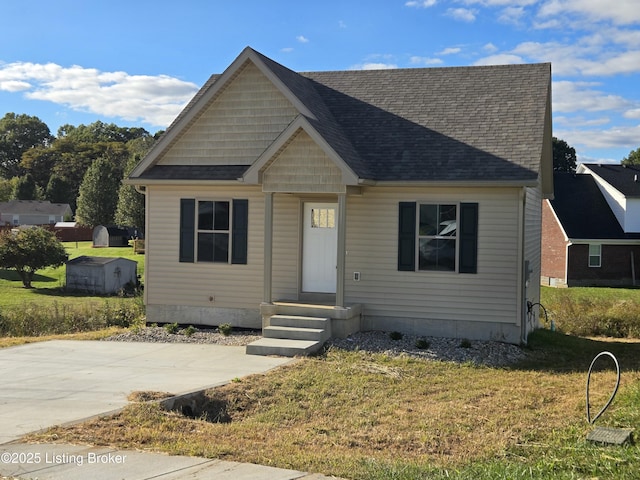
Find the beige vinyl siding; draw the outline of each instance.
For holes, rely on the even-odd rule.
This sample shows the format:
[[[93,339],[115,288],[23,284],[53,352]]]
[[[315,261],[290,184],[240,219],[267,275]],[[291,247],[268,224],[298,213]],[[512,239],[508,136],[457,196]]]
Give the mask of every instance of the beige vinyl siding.
[[[541,275],[541,246],[542,224],[542,193],[540,188],[528,188],[526,192],[525,216],[524,259],[529,261],[529,267],[532,271],[529,277],[529,284],[527,288],[525,302],[528,300],[534,303],[540,302],[540,284],[539,280]]]
[[[348,196],[347,217],[346,297],[348,302],[364,304],[364,315],[445,320],[509,323],[516,323],[518,316],[517,299],[518,220],[519,189],[417,189],[365,188],[362,196]],[[449,272],[405,272],[397,270],[398,205],[400,201],[435,203],[477,202],[479,206],[478,259],[478,274],[461,274]],[[361,279],[358,283],[352,279],[355,271],[361,272]]]
[[[163,165],[195,165],[199,164],[216,165],[250,165],[265,150],[296,116],[298,112],[286,98],[260,71],[253,63],[248,62],[231,82],[213,101],[204,112],[162,158],[158,164]]]
[[[263,190],[273,192],[344,192],[346,188],[342,181],[342,172],[305,131],[299,130],[285,148],[280,152],[275,160],[263,171]]]
[[[300,268],[299,264],[300,258],[300,241],[301,231],[300,227],[301,209],[301,199],[295,196],[274,194],[273,238],[272,294],[273,300],[286,299],[294,299],[298,298]]]
[[[146,235],[146,266],[145,292],[148,305],[186,305],[198,307],[243,308],[253,307],[257,309],[262,299],[263,261],[263,234],[264,196],[257,187],[218,187],[214,190],[203,187],[196,188],[151,186],[147,190],[147,214],[149,219]],[[179,263],[180,198],[194,198],[204,200],[249,199],[249,226],[248,261],[247,265],[210,263]]]

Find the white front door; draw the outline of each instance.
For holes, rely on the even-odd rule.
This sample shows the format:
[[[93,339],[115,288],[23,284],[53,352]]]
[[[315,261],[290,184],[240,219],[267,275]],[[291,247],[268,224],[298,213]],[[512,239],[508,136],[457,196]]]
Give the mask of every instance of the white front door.
[[[337,203],[308,203],[304,203],[303,228],[302,275],[302,292],[336,293],[337,243]]]

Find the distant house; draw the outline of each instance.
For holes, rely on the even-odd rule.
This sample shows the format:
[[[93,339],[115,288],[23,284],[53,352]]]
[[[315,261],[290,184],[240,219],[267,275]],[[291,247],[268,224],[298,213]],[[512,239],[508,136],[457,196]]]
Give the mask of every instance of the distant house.
[[[12,200],[12,201],[0,203],[0,222],[5,225],[19,226],[20,225],[54,225],[58,222],[68,220],[74,215],[69,204],[52,203],[48,201],[28,200]]]
[[[542,285],[561,286],[632,286],[640,283],[640,168],[615,165],[580,164],[576,174],[560,173],[554,174],[555,198],[543,202],[543,239],[541,281]]]
[[[541,200],[553,194],[551,144],[551,80],[549,64],[296,73],[248,47],[221,75],[213,75],[126,180],[147,194],[145,296],[148,321],[262,327],[266,344],[273,344],[300,328],[286,323],[315,316],[331,336],[344,336],[359,330],[395,330],[414,334],[502,340],[519,344],[536,324],[527,313],[527,301],[539,302]]]

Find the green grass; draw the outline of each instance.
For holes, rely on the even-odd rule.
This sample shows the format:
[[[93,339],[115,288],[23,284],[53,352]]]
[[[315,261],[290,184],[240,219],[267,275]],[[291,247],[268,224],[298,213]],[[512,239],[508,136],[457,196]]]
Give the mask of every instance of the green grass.
[[[64,291],[66,266],[56,268],[48,268],[40,270],[36,273],[33,283],[33,289],[25,289],[17,273],[13,270],[0,269],[0,310],[9,307],[18,307],[27,304],[36,304],[40,306],[48,306],[58,304],[103,303],[104,297],[83,294]],[[144,255],[134,255],[132,247],[126,247],[92,248],[92,242],[64,242],[65,247],[71,259],[83,255],[92,256],[123,257],[136,261],[138,265],[137,269],[138,275],[142,278],[144,274]]]
[[[209,403],[206,416],[194,419],[163,410],[154,403],[133,403],[118,415],[101,417],[76,426],[57,427],[30,440],[96,444],[255,463],[355,479],[470,479],[638,479],[639,445],[618,447],[593,445],[585,440],[592,427],[585,420],[584,394],[585,376],[593,354],[605,349],[616,352],[623,368],[623,381],[615,401],[597,424],[640,430],[640,343],[629,341],[603,341],[575,338],[557,332],[539,331],[532,335],[529,360],[509,368],[492,368],[446,362],[437,362],[332,349],[322,356],[304,359],[263,375],[247,377],[207,392]],[[592,405],[599,405],[608,395],[613,375],[611,371],[602,371],[593,380]],[[227,423],[213,423],[205,418],[226,418]]]
[[[605,336],[621,338],[640,338],[640,289],[596,288],[578,288],[558,289],[543,287],[541,294],[541,302],[545,307],[549,316],[549,321],[553,320],[560,331],[579,336]]]
[[[98,331],[111,327],[139,326],[144,318],[144,307],[141,296],[101,296],[65,291],[66,267],[49,268],[38,271],[32,284],[32,289],[24,288],[16,271],[0,269],[0,337],[25,337],[25,343],[31,338],[53,335],[73,334],[90,331]],[[81,255],[119,257],[132,259],[138,263],[138,276],[144,273],[144,255],[134,255],[132,247],[92,249],[91,242],[69,242],[64,244],[72,259]]]

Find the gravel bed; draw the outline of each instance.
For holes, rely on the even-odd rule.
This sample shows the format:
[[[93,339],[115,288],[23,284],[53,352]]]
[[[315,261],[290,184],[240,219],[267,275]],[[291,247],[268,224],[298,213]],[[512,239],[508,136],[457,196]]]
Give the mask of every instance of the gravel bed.
[[[222,334],[214,328],[210,329],[199,329],[188,336],[183,328],[176,333],[170,333],[163,327],[148,327],[135,331],[130,331],[112,336],[104,339],[106,341],[137,342],[162,343],[183,343],[206,344],[215,344],[231,346],[243,346],[255,340],[261,338],[261,332],[256,330],[233,330],[230,334],[226,336]]]
[[[351,351],[358,350],[384,354],[390,356],[407,356],[429,360],[450,361],[461,363],[471,362],[479,365],[496,366],[505,366],[518,362],[526,357],[526,353],[520,346],[494,341],[473,341],[457,339],[419,336],[403,334],[401,339],[393,340],[389,332],[373,331],[355,333],[344,339],[331,339],[326,345]],[[422,348],[418,348],[419,341]]]
[[[457,339],[419,336],[404,334],[401,339],[393,340],[389,332],[374,331],[355,333],[344,339],[330,339],[325,346],[352,351],[358,350],[384,354],[390,356],[407,356],[429,360],[451,361],[461,363],[470,362],[481,365],[494,366],[505,366],[526,358],[526,352],[518,346],[494,341],[470,341]],[[112,341],[168,343],[191,343],[242,346],[260,338],[262,333],[258,330],[234,330],[227,337],[214,329],[199,329],[190,335],[186,335],[184,329],[172,334],[162,327],[147,327],[136,332],[132,331],[112,336],[103,340]]]

